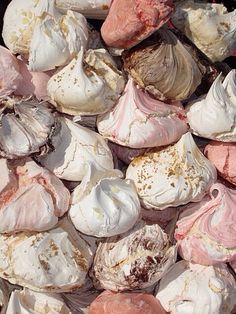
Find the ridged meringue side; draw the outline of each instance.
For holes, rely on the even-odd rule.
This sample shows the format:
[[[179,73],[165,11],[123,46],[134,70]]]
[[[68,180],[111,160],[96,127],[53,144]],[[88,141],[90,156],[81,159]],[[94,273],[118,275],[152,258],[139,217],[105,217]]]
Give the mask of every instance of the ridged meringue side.
[[[139,196],[144,207],[151,208],[161,209],[169,207],[175,207],[186,204],[189,202],[197,202],[201,200],[208,191],[217,178],[216,170],[214,166],[201,152],[196,145],[192,137],[191,133],[185,133],[177,143],[173,145],[158,151],[148,152],[142,156],[135,158],[130,164],[126,173],[126,178],[133,180],[136,186]]]
[[[138,219],[141,211],[139,200],[135,187],[131,180],[122,179],[123,175],[119,170],[107,171],[100,171],[96,170],[96,165],[87,165],[87,172],[79,186],[75,188],[71,196],[71,203],[69,211],[70,218],[76,229],[86,234],[97,237],[108,237],[123,233],[132,228]]]
[[[156,297],[168,313],[175,314],[181,314],[185,313],[192,314],[230,314],[236,304],[236,285],[233,277],[228,270],[226,265],[222,264],[220,266],[216,267],[209,266],[209,267],[196,264],[192,264],[186,261],[180,261],[173,266],[173,267],[161,280],[158,287]]]
[[[221,73],[213,83],[207,95],[189,104],[187,111],[187,115],[190,126],[194,134],[210,139],[226,142],[232,142],[236,141],[236,70],[231,70],[222,83],[222,78]]]
[[[99,133],[109,140],[119,144],[133,148],[142,148],[163,146],[177,142],[183,134],[187,132],[188,128],[186,121],[186,116],[184,110],[176,106],[166,104],[151,97],[136,86],[132,79],[130,79],[127,84],[123,95],[121,96],[116,105],[111,111],[99,117],[97,124]]]
[[[60,111],[72,115],[94,115],[103,113],[110,110],[112,108],[122,92],[124,88],[125,82],[121,72],[117,69],[113,60],[105,49],[90,50],[84,54],[83,50],[80,51],[77,57],[72,60],[69,64],[51,78],[48,83],[48,95],[50,96],[52,104]]]
[[[46,232],[40,233],[30,232],[24,233],[24,232],[10,236],[0,235],[0,276],[6,279],[13,284],[17,284],[35,291],[46,292],[66,292],[82,286],[85,282],[86,275],[91,265],[92,259],[92,252],[88,243],[83,240],[73,226],[66,218],[62,219],[56,228]]]
[[[168,237],[158,225],[147,225],[141,220],[134,228],[123,234],[115,237],[107,238],[104,242],[99,244],[94,261],[93,266],[90,272],[90,276],[92,276],[95,286],[96,287],[102,288],[113,291],[121,291],[146,288],[151,286],[159,280],[175,262],[176,258],[176,247],[171,245]]]
[[[225,262],[235,261],[236,257],[236,191],[228,188],[222,184],[213,184],[209,193],[210,199],[205,199],[201,202],[188,207],[180,216],[175,233],[175,237],[178,242],[179,252],[184,259],[188,261],[204,265],[213,265]]]

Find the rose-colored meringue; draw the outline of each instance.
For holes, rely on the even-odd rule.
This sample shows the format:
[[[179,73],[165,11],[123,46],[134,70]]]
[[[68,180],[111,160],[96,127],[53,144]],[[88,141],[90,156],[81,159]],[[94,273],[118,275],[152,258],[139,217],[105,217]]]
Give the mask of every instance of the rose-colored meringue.
[[[170,271],[162,278],[158,286],[156,297],[159,300],[166,311],[171,314],[230,314],[236,304],[236,284],[235,280],[227,268],[226,264],[222,264],[217,267],[209,266],[204,266],[196,264],[192,264],[186,261],[180,261],[174,265]]]
[[[68,209],[70,196],[69,192],[58,178],[47,170],[39,166],[32,160],[28,159],[24,161],[9,162],[5,159],[0,159],[1,171],[0,196],[0,233],[11,233],[25,230],[34,231],[42,231],[47,230],[53,227],[57,224],[59,217],[63,216]]]
[[[177,141],[183,134],[187,132],[188,128],[186,121],[186,116],[184,110],[174,105],[168,105],[160,101],[154,99],[144,92],[130,79],[127,84],[123,95],[122,95],[114,109],[104,115],[100,116],[97,123],[99,133],[110,140],[116,143],[133,148],[142,148],[162,146],[168,145]]]
[[[114,293],[109,291],[105,291],[97,297],[90,306],[88,314],[125,314],[164,314],[166,313],[160,304],[160,302],[152,295],[144,293]]]
[[[104,40],[108,46],[120,48],[130,48],[149,36],[158,29],[165,23],[168,21],[174,9],[173,2],[172,0],[161,0],[163,1],[155,0],[113,0],[107,17],[101,28],[101,33]]]
[[[234,143],[227,143],[212,141],[205,148],[204,153],[209,160],[214,164],[220,176],[224,178],[226,180],[235,185],[236,185],[236,144]]]
[[[218,183],[213,185],[212,186],[208,196],[199,203],[189,205],[187,210],[183,211],[177,223],[177,228],[175,232],[175,237],[178,242],[179,252],[184,259],[188,261],[204,265],[215,265],[224,262],[234,261],[236,258],[236,191],[226,187],[222,184]]]

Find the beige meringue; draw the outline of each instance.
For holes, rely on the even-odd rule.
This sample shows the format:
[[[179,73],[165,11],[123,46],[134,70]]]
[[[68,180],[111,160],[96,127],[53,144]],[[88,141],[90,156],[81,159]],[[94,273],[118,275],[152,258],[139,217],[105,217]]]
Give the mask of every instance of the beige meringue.
[[[104,49],[91,50],[91,49],[84,54],[82,49],[79,53],[77,57],[72,60],[69,64],[60,71],[51,77],[48,83],[48,94],[51,98],[50,102],[60,111],[72,115],[94,115],[105,112],[111,109],[120,95],[124,88],[125,82],[121,72],[117,69],[115,64],[108,52]]]
[[[197,202],[201,200],[208,191],[217,178],[216,170],[214,166],[201,152],[196,145],[192,137],[191,133],[185,133],[175,145],[167,147],[162,150],[155,150],[152,152],[148,152],[142,156],[135,158],[130,164],[127,170],[126,178],[134,180],[139,196],[144,207],[151,208],[161,209],[169,207],[175,207],[186,204],[189,202]]]

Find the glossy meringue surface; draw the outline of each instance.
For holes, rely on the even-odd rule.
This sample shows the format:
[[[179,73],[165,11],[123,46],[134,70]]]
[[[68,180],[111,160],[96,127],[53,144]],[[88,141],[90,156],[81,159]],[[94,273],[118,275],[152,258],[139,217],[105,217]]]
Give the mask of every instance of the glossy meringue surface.
[[[128,167],[126,174],[126,178],[133,180],[137,189],[141,202],[144,207],[150,208],[163,209],[169,207],[175,207],[186,204],[190,202],[197,202],[201,200],[208,191],[217,178],[216,170],[212,163],[203,155],[196,145],[192,137],[191,133],[188,132],[182,136],[180,140],[175,144],[161,150],[154,150],[134,159]]]
[[[157,289],[156,297],[168,313],[175,314],[213,314],[231,314],[236,302],[236,285],[233,277],[228,270],[226,265],[222,264],[217,267],[207,266],[209,267],[196,264],[192,264],[186,261],[181,261],[176,263],[173,267],[161,280]]]
[[[142,148],[164,146],[176,142],[183,134],[187,132],[188,128],[186,121],[186,116],[184,110],[179,107],[173,105],[169,105],[154,99],[144,92],[130,79],[127,84],[124,92],[113,109],[109,112],[99,117],[97,124],[99,133],[110,140],[116,143],[133,148]]]

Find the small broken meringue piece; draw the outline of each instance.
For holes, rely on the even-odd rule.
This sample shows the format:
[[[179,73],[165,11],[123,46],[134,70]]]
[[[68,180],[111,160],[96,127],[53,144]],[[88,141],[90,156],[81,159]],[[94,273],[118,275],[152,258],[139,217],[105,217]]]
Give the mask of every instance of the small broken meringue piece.
[[[235,280],[228,270],[226,265],[222,264],[216,267],[210,266],[204,266],[197,264],[192,264],[183,260],[176,263],[166,275],[161,279],[157,289],[156,297],[168,313],[175,314],[181,314],[185,313],[192,314],[230,314],[236,304],[236,285]]]
[[[126,178],[133,180],[137,189],[142,205],[147,208],[160,210],[169,207],[175,207],[186,204],[190,202],[199,202],[209,190],[212,184],[216,182],[217,176],[216,170],[214,166],[201,152],[196,145],[192,137],[191,133],[188,132],[182,136],[180,140],[175,144],[159,150],[154,150],[146,153],[142,156],[135,158],[128,167],[126,174]]]
[[[57,133],[54,134],[51,139],[51,145],[53,146],[54,150],[50,152],[45,156],[37,158],[41,164],[54,173],[58,177],[65,180],[74,181],[81,181],[86,173],[85,164],[90,162],[95,164],[98,170],[110,170],[114,168],[112,154],[106,142],[101,135],[75,123],[68,119],[61,117],[59,121],[60,123],[60,128]]]
[[[193,133],[204,138],[225,142],[236,142],[236,70],[231,70],[222,83],[222,75],[220,74],[213,83],[208,93],[199,99],[196,100],[189,104],[187,108],[187,115],[189,123]]]
[[[50,102],[61,112],[71,115],[94,115],[103,113],[108,111],[112,108],[122,92],[126,83],[121,72],[117,69],[115,64],[108,52],[104,49],[91,50],[91,49],[84,53],[82,49],[75,58],[66,66],[51,78],[48,83],[48,94],[51,98]]]
[[[69,292],[84,285],[86,276],[92,262],[92,258],[93,254],[88,243],[84,241],[80,234],[76,231],[71,223],[65,218],[58,223],[57,227],[46,232],[37,233],[33,232],[24,232],[9,236],[4,235],[0,235],[0,252],[1,256],[0,263],[0,276],[8,280],[10,283],[19,285],[36,291],[45,292]]]
[[[85,234],[97,237],[108,237],[123,233],[132,228],[140,216],[140,205],[137,193],[134,185],[131,180],[122,179],[123,175],[121,171],[117,170],[103,171],[98,171],[93,164],[88,165],[86,174],[83,178],[81,184],[75,188],[71,196],[71,203],[69,211],[70,218],[76,229]]]

